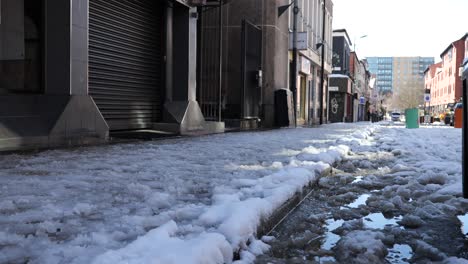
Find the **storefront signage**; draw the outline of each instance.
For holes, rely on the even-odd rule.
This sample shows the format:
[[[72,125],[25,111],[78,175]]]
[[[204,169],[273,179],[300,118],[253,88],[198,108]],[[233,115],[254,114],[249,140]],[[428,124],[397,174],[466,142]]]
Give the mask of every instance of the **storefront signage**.
[[[305,74],[308,74],[308,76],[311,72],[311,64],[310,60],[309,60],[306,58],[302,56],[301,57],[301,66],[300,71]]]
[[[359,100],[359,104],[364,105],[365,103],[365,97],[360,97]]]
[[[339,91],[339,87],[337,86],[330,86],[328,90],[331,91]]]
[[[308,48],[308,36],[307,32],[297,32],[296,46],[297,50],[307,50]],[[294,48],[293,45],[293,34],[291,31],[289,40],[289,46],[291,50]]]

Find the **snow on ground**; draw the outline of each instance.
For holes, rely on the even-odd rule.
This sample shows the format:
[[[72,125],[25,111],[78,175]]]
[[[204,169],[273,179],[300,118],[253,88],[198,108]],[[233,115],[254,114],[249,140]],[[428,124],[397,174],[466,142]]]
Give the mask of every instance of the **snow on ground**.
[[[394,218],[375,219],[369,215],[363,218],[365,223],[370,217],[376,226],[357,226],[344,232],[335,249],[337,260],[343,260],[353,256],[356,263],[384,263],[389,245],[397,245],[395,240],[404,241],[410,245],[415,257],[412,261],[417,261],[424,263],[439,261],[446,263],[468,263],[467,260],[449,256],[442,251],[450,241],[441,240],[444,236],[437,232],[445,232],[452,229],[443,227],[467,212],[468,208],[468,201],[462,198],[461,151],[461,129],[455,129],[451,127],[431,126],[425,126],[418,129],[407,129],[402,126],[394,126],[390,123],[381,123],[383,126],[374,136],[375,143],[374,152],[385,151],[392,153],[395,157],[387,170],[380,176],[381,180],[375,177],[370,179],[363,178],[354,183],[365,187],[366,182],[371,187],[384,179],[389,184],[381,190],[381,195],[370,196],[366,202],[367,206],[383,213],[394,214]],[[457,242],[453,241],[452,247],[457,247],[447,251],[457,252],[463,244],[458,242],[461,232],[457,236]],[[345,217],[349,212],[341,211],[341,215]],[[386,227],[378,225],[386,221]],[[385,230],[385,236],[379,230]],[[346,221],[343,226],[347,225]]]
[[[372,151],[372,134],[378,127],[369,123],[324,125],[320,128],[286,129],[263,132],[224,134],[193,138],[182,138],[150,142],[61,150],[53,150],[23,155],[0,155],[0,263],[231,263],[234,253],[240,253],[239,263],[250,263],[269,246],[256,238],[256,229],[260,222],[304,186],[317,180],[320,173],[345,157],[350,150]],[[442,181],[439,175],[426,174],[420,181],[431,184]],[[456,183],[444,173],[446,184]],[[423,163],[427,167],[436,166],[432,163]],[[452,192],[450,186],[445,192]],[[390,139],[385,144],[393,144]]]
[[[446,126],[424,126],[418,129],[406,129],[401,122],[380,122],[372,137],[358,146],[350,145],[351,152],[340,162],[332,175],[320,179],[317,188],[305,200],[271,235],[277,238],[270,243],[271,250],[259,258],[259,263],[440,263],[468,263],[468,252],[466,244],[468,220],[468,200],[462,198],[461,154],[461,130]]]

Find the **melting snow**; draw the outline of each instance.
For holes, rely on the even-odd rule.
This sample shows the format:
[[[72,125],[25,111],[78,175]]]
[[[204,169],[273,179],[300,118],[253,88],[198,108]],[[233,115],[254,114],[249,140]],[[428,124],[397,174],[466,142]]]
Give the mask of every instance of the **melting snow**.
[[[461,223],[461,231],[464,236],[468,238],[468,214],[464,214],[466,215],[461,215],[457,216],[457,217]]]

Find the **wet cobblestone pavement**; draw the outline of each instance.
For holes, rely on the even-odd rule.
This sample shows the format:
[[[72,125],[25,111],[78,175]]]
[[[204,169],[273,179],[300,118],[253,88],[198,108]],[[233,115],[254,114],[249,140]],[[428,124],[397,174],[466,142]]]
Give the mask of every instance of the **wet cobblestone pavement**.
[[[318,185],[311,193],[282,223],[269,234],[271,249],[268,253],[257,258],[256,263],[425,263],[439,261],[444,258],[443,254],[450,256],[467,257],[467,241],[460,229],[461,221],[454,213],[423,220],[410,214],[422,205],[414,200],[427,194],[425,190],[409,192],[405,189],[395,190],[395,186],[408,184],[414,172],[391,170],[395,161],[401,153],[397,151],[374,153],[353,153],[333,170],[332,175],[321,178]],[[346,236],[353,232],[357,235],[352,239],[362,239],[360,247],[366,239],[369,245],[365,248],[352,248],[353,241]],[[384,247],[373,248],[373,243],[383,243]],[[400,195],[392,197],[391,192],[397,192]],[[444,202],[436,200],[432,203]],[[439,200],[444,198],[439,196]]]

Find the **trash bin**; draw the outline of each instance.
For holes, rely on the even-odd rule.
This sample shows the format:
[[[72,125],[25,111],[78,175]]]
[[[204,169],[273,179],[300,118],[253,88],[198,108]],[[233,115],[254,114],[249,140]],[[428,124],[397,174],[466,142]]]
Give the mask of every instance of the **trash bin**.
[[[411,128],[409,129],[415,128],[419,128],[419,109],[415,108],[410,108],[412,109],[407,109],[405,110],[406,124],[406,128]]]
[[[275,91],[274,100],[275,98],[275,125],[278,127],[288,127],[293,125],[294,123],[293,105],[292,100],[292,94],[290,90],[284,88]]]
[[[463,108],[457,108],[455,109],[454,120],[454,127],[457,128],[462,128],[463,126]]]

